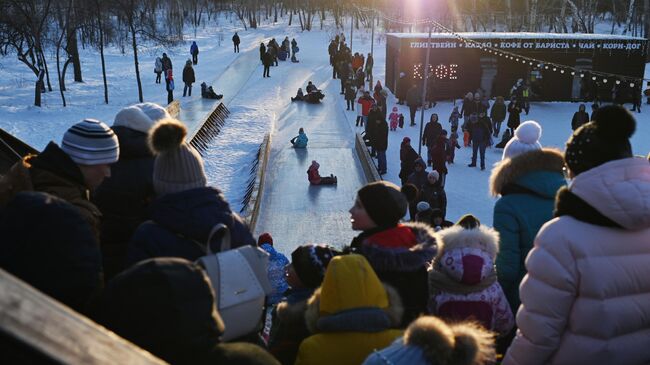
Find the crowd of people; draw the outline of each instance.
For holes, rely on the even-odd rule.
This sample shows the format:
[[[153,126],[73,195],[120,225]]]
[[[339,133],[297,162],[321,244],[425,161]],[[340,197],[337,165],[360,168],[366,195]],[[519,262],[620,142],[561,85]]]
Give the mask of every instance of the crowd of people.
[[[261,62],[264,67],[263,72],[263,77],[270,77],[270,66],[278,66],[278,60],[286,61],[289,56],[292,63],[300,62],[295,55],[299,52],[298,44],[294,37],[290,42],[288,37],[285,38],[280,45],[273,37],[266,45],[262,41],[259,48]]]
[[[493,364],[591,363],[650,363],[650,348],[644,345],[650,325],[650,307],[642,304],[650,292],[646,277],[650,276],[650,161],[634,156],[630,141],[637,125],[632,113],[618,105],[603,106],[589,116],[583,104],[572,120],[573,130],[564,152],[540,145],[541,126],[534,121],[520,122],[520,114],[529,110],[523,83],[506,106],[503,96],[492,105],[481,93],[469,93],[449,117],[450,133],[442,127],[437,114],[432,114],[421,135],[426,157],[419,156],[406,136],[400,146],[400,186],[380,180],[359,188],[349,210],[351,229],[359,234],[343,247],[306,242],[286,256],[275,249],[271,231],[256,238],[217,188],[208,185],[202,158],[186,139],[187,129],[161,106],[150,103],[134,104],[117,113],[111,126],[95,119],[85,119],[66,130],[59,144],[51,141],[40,154],[23,157],[0,180],[0,267],[171,364]],[[378,80],[372,91],[364,86],[372,72],[372,56],[351,55],[342,34],[330,43],[330,61],[349,107],[358,109],[357,127],[363,127],[381,174],[386,173],[388,134],[405,124],[396,107],[387,118],[386,91]],[[254,246],[268,262],[262,269],[269,283],[263,308],[247,309],[239,318],[259,318],[258,328],[243,336],[224,342],[225,315],[223,283],[243,279],[223,276],[216,283],[199,259],[222,252],[224,237],[213,239],[216,228],[227,231],[231,251]],[[454,151],[459,148],[459,127],[465,146],[472,145],[472,164],[485,169],[485,148],[498,136],[507,117],[502,159],[492,170],[488,187],[496,199],[491,228],[471,214],[472,207],[455,223],[447,220],[446,165],[454,162]],[[286,37],[281,49],[274,39],[259,48],[266,75],[281,51],[294,56],[298,49]],[[313,160],[306,174],[312,185],[338,184],[336,175],[320,176],[318,162]],[[302,127],[291,141],[293,148],[305,148],[309,140]],[[171,74],[171,60],[163,53],[160,73]],[[319,91],[309,82],[307,94]],[[232,39],[238,53],[239,36]],[[195,57],[185,67],[199,63]]]

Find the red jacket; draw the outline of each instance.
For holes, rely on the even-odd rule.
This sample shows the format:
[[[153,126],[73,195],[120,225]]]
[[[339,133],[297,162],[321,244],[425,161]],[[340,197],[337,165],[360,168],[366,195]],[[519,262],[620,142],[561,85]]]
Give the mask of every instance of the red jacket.
[[[307,171],[308,177],[308,179],[310,183],[316,185],[320,184],[321,180],[321,177],[319,173],[319,165],[317,164],[315,165],[311,165]]]
[[[358,99],[357,103],[358,103],[362,105],[362,116],[367,116],[374,101],[371,97],[367,97],[363,96]]]

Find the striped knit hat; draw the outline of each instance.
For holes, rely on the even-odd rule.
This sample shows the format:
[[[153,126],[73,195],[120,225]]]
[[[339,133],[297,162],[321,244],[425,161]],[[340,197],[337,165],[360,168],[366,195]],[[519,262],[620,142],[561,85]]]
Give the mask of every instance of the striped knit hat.
[[[157,123],[149,132],[149,146],[156,155],[153,174],[153,183],[155,192],[159,195],[179,192],[207,186],[207,179],[204,170],[202,158],[196,150],[184,140],[187,132],[184,125],[175,119],[167,119]]]
[[[76,163],[82,165],[94,165],[111,164],[117,162],[119,157],[119,144],[118,139],[112,129],[105,124],[97,120],[91,119],[86,119],[70,127],[64,134],[61,145],[61,149]]]

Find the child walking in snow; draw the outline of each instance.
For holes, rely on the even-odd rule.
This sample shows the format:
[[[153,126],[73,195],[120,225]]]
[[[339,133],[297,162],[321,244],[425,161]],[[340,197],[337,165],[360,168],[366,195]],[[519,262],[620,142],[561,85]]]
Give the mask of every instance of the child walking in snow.
[[[393,107],[392,109],[392,113],[389,115],[390,125],[390,130],[392,131],[396,131],[398,125],[399,119],[399,114],[397,113],[398,109],[397,107]]]
[[[461,148],[458,142],[458,133],[453,131],[449,139],[449,147],[447,151],[448,153],[447,158],[447,162],[451,164],[455,163],[454,162],[455,154],[455,149],[459,149]]]
[[[480,225],[479,220],[471,215],[465,215],[457,224],[438,233],[438,252],[429,271],[430,313],[444,319],[459,321],[473,319],[489,330],[505,335],[514,327],[514,318],[504,293],[497,280],[494,265],[498,249],[499,235],[495,230]]]
[[[330,185],[337,184],[337,177],[332,174],[329,176],[321,177],[319,173],[319,169],[320,165],[313,159],[312,163],[307,171],[309,181],[311,185]]]
[[[457,132],[458,128],[459,118],[460,120],[460,114],[457,106],[454,106],[453,110],[449,118],[449,122],[451,125],[451,132],[452,134]]]

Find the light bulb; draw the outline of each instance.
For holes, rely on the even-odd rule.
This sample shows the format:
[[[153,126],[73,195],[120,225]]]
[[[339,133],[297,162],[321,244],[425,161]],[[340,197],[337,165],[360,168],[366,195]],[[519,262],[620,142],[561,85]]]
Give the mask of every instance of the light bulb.
[[[586,76],[584,74],[580,74],[580,77],[583,78]]]
[[[557,71],[557,68],[554,67],[553,70],[554,72]]]
[[[609,81],[606,79],[607,78],[603,79],[603,83],[607,83]]]
[[[621,83],[621,81],[620,80],[616,80],[615,82],[617,85]]]
[[[563,74],[565,73],[565,70],[564,71],[563,69],[559,71]]]
[[[575,75],[575,72],[573,71],[572,70],[571,75]]]
[[[593,75],[592,80],[594,80],[595,82],[596,78],[595,75],[594,77]]]
[[[636,85],[634,83],[630,83],[630,87],[634,87]]]

